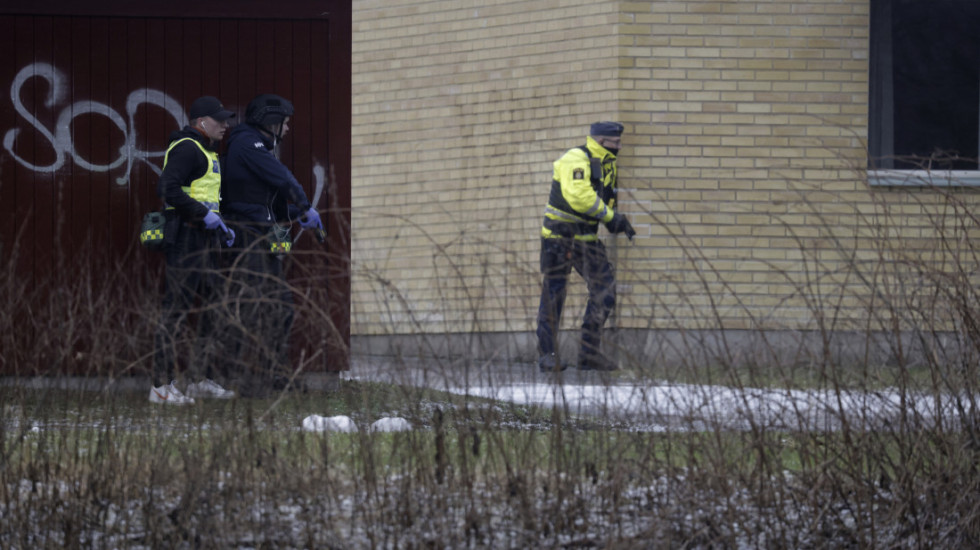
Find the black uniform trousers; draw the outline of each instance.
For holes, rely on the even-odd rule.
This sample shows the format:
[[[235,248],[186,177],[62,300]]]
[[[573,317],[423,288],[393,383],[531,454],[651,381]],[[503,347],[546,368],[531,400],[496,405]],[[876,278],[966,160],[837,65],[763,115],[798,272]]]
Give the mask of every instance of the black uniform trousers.
[[[229,224],[236,232],[236,244],[225,257],[231,283],[228,288],[229,302],[235,306],[229,313],[226,353],[223,359],[230,376],[240,378],[240,391],[244,394],[260,393],[260,389],[280,381],[291,373],[288,342],[295,316],[293,294],[286,276],[285,264],[287,256],[271,252],[270,224],[259,224],[236,221],[234,214],[228,214]]]
[[[557,336],[567,291],[568,276],[573,268],[586,282],[589,298],[581,328],[581,354],[599,354],[603,326],[615,305],[616,294],[614,270],[608,259],[604,245],[598,241],[581,241],[570,238],[542,238],[540,266],[543,277],[543,285],[537,319],[537,334],[539,351],[542,356],[558,351]]]
[[[169,213],[167,232],[174,234],[165,251],[166,264],[165,287],[161,315],[154,338],[153,385],[158,386],[168,383],[175,378],[181,355],[189,355],[185,365],[197,377],[203,376],[212,377],[210,358],[207,356],[214,327],[208,318],[208,311],[214,304],[218,257],[220,249],[217,233],[201,228],[198,224],[181,221],[174,213]],[[190,329],[189,316],[196,305],[204,315],[198,316],[196,337]]]

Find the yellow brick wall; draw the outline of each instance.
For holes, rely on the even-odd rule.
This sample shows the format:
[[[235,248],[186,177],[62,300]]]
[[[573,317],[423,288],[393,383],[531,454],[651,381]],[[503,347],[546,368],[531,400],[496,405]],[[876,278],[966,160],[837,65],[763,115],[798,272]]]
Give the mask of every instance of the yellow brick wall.
[[[871,191],[863,181],[868,118],[869,0],[743,1],[492,0],[488,1],[354,0],[353,77],[353,258],[352,332],[358,334],[532,330],[539,289],[537,238],[555,157],[582,142],[593,120],[618,119],[628,126],[621,156],[621,204],[639,232],[635,242],[606,238],[620,279],[616,326],[635,328],[815,328],[814,299],[845,319],[861,319],[871,298],[867,281],[882,275],[874,266],[895,264],[894,251],[882,248],[882,236],[921,241],[922,250],[934,250],[933,216],[948,201],[934,191]],[[574,281],[564,326],[576,326],[583,304],[584,284]]]
[[[621,20],[617,2],[571,1],[482,1],[354,0],[353,106],[352,255],[353,264],[352,333],[357,334],[415,331],[525,330],[538,304],[537,235],[550,182],[550,165],[558,154],[583,140],[590,121],[617,117],[620,91],[616,30]]]
[[[625,248],[621,262],[634,286],[622,295],[632,308],[620,312],[620,323],[628,326],[627,317],[642,318],[657,326],[724,326],[730,328],[764,326],[809,326],[812,312],[796,293],[804,279],[806,251],[825,232],[822,223],[838,229],[854,211],[848,206],[864,200],[865,189],[853,167],[863,164],[867,123],[868,1],[756,2],[623,2],[620,51],[621,114],[633,129],[623,172],[626,187],[632,191],[637,219],[649,221],[649,239]],[[824,261],[835,262],[832,249]],[[832,273],[837,266],[821,266]]]

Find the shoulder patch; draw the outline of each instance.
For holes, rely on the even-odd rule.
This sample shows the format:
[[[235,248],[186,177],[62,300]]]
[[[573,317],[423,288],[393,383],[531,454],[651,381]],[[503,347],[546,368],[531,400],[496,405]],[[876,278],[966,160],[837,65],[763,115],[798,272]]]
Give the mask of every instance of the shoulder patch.
[[[263,143],[264,142],[258,141],[254,143],[254,147],[258,149],[264,149],[265,147]]]
[[[577,168],[573,170],[573,179],[576,180],[583,180],[584,178],[584,169],[582,168]]]

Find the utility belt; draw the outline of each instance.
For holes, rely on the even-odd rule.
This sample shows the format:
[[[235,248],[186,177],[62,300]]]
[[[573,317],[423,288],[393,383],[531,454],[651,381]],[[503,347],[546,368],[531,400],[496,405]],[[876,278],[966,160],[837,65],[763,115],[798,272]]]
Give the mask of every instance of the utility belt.
[[[557,236],[568,238],[572,238],[578,235],[593,235],[597,233],[598,229],[598,224],[583,222],[574,222],[558,220],[545,217],[543,226]]]
[[[239,201],[229,204],[225,214],[226,221],[235,224],[236,230],[240,228],[252,236],[245,242],[252,243],[259,240],[258,249],[266,250],[277,256],[288,254],[293,247],[290,225],[281,225],[275,222],[272,210],[267,204]]]
[[[277,256],[288,254],[292,249],[292,239],[290,227],[268,222],[260,223],[244,220],[237,220],[229,215],[230,220],[225,220],[237,230],[243,230],[249,236],[245,241],[245,248],[257,247],[253,250],[266,250]]]
[[[143,218],[138,236],[141,244],[151,251],[165,251],[175,244],[181,227],[197,230],[204,231],[204,226],[200,220],[188,220],[180,216],[174,207],[165,204],[161,210],[149,212]],[[210,211],[218,212],[218,203],[204,202]]]
[[[200,203],[209,209],[207,210],[217,213],[220,211],[219,207],[219,203],[215,202],[202,202]],[[163,209],[164,212],[169,216],[177,216],[175,207],[169,205],[165,203]]]

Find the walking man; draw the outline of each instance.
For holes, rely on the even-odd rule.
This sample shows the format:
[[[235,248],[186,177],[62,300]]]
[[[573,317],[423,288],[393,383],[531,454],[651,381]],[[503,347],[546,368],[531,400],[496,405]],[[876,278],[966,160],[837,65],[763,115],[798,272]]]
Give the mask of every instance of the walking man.
[[[155,335],[153,383],[149,396],[150,402],[177,405],[193,403],[195,397],[228,398],[234,396],[211,379],[211,363],[203,351],[208,345],[205,340],[211,336],[208,322],[202,318],[198,325],[197,349],[201,352],[190,358],[189,365],[193,376],[204,377],[186,387],[186,394],[177,388],[174,381],[178,359],[176,350],[186,330],[188,314],[196,301],[207,304],[213,294],[211,287],[218,252],[222,243],[229,245],[234,241],[234,234],[226,225],[218,213],[221,172],[217,150],[234,113],[225,109],[217,97],[205,96],[194,101],[189,111],[189,125],[171,135],[158,185],[158,193],[165,202],[166,228],[166,288],[162,303],[162,316]]]
[[[537,321],[537,333],[539,353],[538,367],[543,372],[557,372],[569,366],[558,357],[558,330],[565,300],[568,277],[573,267],[587,283],[589,298],[581,329],[581,338],[578,368],[582,370],[612,371],[618,368],[616,364],[601,353],[602,328],[615,305],[615,276],[604,246],[598,239],[598,224],[603,223],[612,234],[625,233],[631,240],[636,233],[625,215],[615,212],[618,168],[616,162],[624,126],[616,122],[599,122],[592,124],[585,145],[570,149],[554,162],[553,180],[541,232],[540,269],[544,277]]]
[[[323,226],[319,214],[292,173],[278,158],[278,146],[287,134],[294,107],[289,100],[274,94],[262,94],[253,99],[246,108],[245,124],[237,126],[229,137],[226,176],[222,183],[222,211],[231,226],[238,229],[233,276],[236,282],[236,295],[241,298],[242,306],[237,309],[241,317],[238,334],[231,342],[235,349],[231,355],[240,362],[243,393],[259,396],[270,390],[284,389],[292,371],[289,364],[288,341],[294,318],[293,297],[286,276],[284,261],[291,247],[290,226],[295,219],[302,228],[323,232]]]

